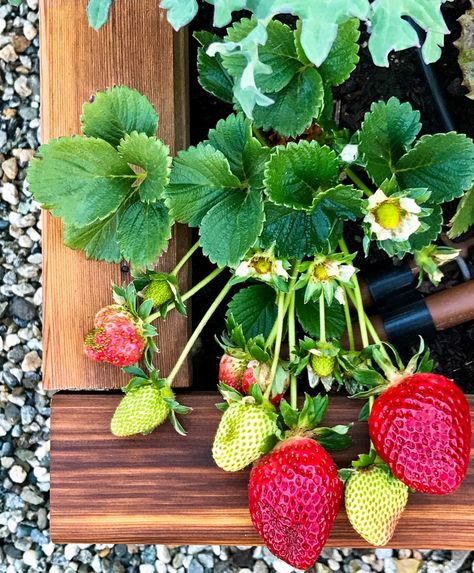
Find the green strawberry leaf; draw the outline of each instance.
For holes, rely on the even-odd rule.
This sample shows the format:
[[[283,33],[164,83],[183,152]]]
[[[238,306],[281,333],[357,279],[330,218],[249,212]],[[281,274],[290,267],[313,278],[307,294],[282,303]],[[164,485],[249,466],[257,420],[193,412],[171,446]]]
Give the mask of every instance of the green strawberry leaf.
[[[85,227],[76,227],[73,225],[65,225],[64,230],[64,241],[65,245],[72,249],[84,251],[87,258],[95,260],[102,260],[111,263],[118,263],[123,258],[117,240],[117,230],[118,220],[124,208],[121,208],[104,221],[98,221]]]
[[[270,149],[261,145],[252,135],[252,123],[242,112],[219,121],[214,129],[210,129],[207,143],[223,153],[229,163],[231,171],[240,181],[259,188],[263,187],[263,178],[265,165],[270,155]]]
[[[428,216],[423,218],[422,222],[426,228],[415,233],[409,238],[410,248],[410,252],[415,252],[432,243],[436,240],[441,232],[443,223],[443,217],[442,208],[438,205],[432,207],[431,214]]]
[[[211,209],[202,220],[200,228],[200,244],[203,252],[211,261],[221,267],[228,266],[237,266],[249,249],[255,245],[263,227],[264,211],[261,191],[257,189],[233,193],[226,197]]]
[[[439,59],[441,52],[441,48],[444,44],[444,35],[449,33],[441,11],[441,4],[446,0],[375,0],[370,7],[372,12],[370,19],[372,26],[372,32],[369,39],[369,47],[374,63],[378,66],[389,66],[388,55],[392,50],[398,51],[421,45],[419,35],[412,25],[407,21],[406,16],[412,18],[426,33],[422,48],[423,57],[426,63],[432,63]]]
[[[318,69],[324,81],[332,85],[337,86],[343,83],[348,79],[355,68],[359,60],[359,46],[358,42],[360,37],[359,24],[359,20],[352,19],[339,26],[338,32],[335,40],[327,57]]]
[[[167,10],[167,20],[176,31],[190,23],[194,18],[198,11],[198,4],[197,0],[160,0],[160,8]]]
[[[339,165],[336,153],[326,146],[322,147],[315,141],[309,142],[303,140],[298,143],[290,143],[285,147],[278,148],[267,164],[265,172],[265,186],[268,196],[275,204],[297,209],[310,209],[317,194],[323,189],[327,189],[337,182],[339,174]]]
[[[107,21],[109,13],[110,8],[113,0],[89,0],[87,8],[87,13],[89,25],[96,30],[100,29]]]
[[[366,402],[362,407],[359,413],[358,420],[358,421],[363,422],[367,422],[369,418],[370,412],[370,403]]]
[[[144,202],[153,202],[162,199],[164,190],[168,183],[171,163],[171,158],[169,155],[169,147],[160,140],[153,137],[149,137],[144,133],[133,132],[124,136],[119,145],[118,151],[121,156],[134,170],[137,174],[137,186],[139,190],[140,199]],[[140,168],[136,170],[136,165]]]
[[[104,91],[96,93],[91,103],[84,104],[81,118],[83,133],[88,136],[102,139],[114,146],[119,145],[120,141],[125,135],[133,132],[144,133],[150,137],[155,137],[158,125],[158,115],[149,100],[137,91],[124,86],[117,86]]]
[[[255,78],[256,84],[263,93],[273,93],[278,92],[287,86],[301,67],[301,63],[298,58],[295,46],[293,32],[288,26],[277,21],[271,21],[267,27],[267,42],[258,48],[258,55],[262,63],[270,67],[273,72],[256,74]],[[240,82],[247,65],[247,60],[244,54],[236,52],[230,55],[223,55],[223,64],[236,83]],[[233,42],[239,42],[250,34],[257,24],[256,20],[245,18],[234,24],[228,31],[224,41]]]
[[[288,402],[283,398],[280,403],[280,410],[283,420],[286,425],[290,430],[295,429],[298,424],[299,415],[298,411],[293,409]]]
[[[447,235],[452,239],[457,237],[466,232],[474,223],[474,185],[462,198],[458,205],[456,213],[451,221],[451,227]]]
[[[302,259],[326,248],[330,245],[336,245],[342,233],[342,225],[333,213],[327,214],[321,206],[310,212],[300,211],[268,203],[265,206],[265,222],[260,241],[264,248],[274,246],[276,255],[280,257]]]
[[[273,130],[286,137],[296,137],[302,133],[322,111],[324,103],[324,85],[320,74],[314,67],[303,67],[293,78],[289,84],[279,92],[267,94],[274,103],[268,106],[256,105],[253,111],[253,115],[256,126],[267,131]]]
[[[452,132],[447,134],[426,135],[419,139],[416,145],[398,161],[395,171],[398,182],[402,188],[428,188],[432,193],[427,203],[437,205],[463,195],[464,191],[471,187],[474,177],[474,142],[465,135]]]
[[[359,132],[359,150],[363,155],[368,173],[374,182],[379,185],[386,179],[390,179],[400,158],[406,153],[415,139],[421,128],[419,111],[414,111],[409,103],[401,104],[397,98],[392,97],[386,102],[381,101],[372,104],[371,109],[365,116],[362,127]]]
[[[254,285],[249,287],[242,289],[233,297],[228,306],[227,316],[232,314],[235,320],[241,325],[246,338],[252,338],[261,335],[267,338],[275,322],[277,315],[276,295],[274,289],[266,285]]]
[[[324,448],[330,451],[339,451],[345,449],[351,445],[352,441],[351,437],[346,434],[350,430],[350,426],[337,426],[333,428],[317,428],[314,433],[316,441]]]
[[[304,290],[299,290],[296,294],[296,311],[298,319],[304,331],[314,338],[319,338],[320,334],[319,309],[319,302],[315,302],[311,301],[305,304],[304,299]],[[336,301],[330,306],[325,305],[326,327],[326,334],[328,338],[339,339],[346,327],[344,311],[343,306]]]
[[[131,205],[120,218],[117,231],[117,237],[124,258],[131,261],[136,268],[142,268],[151,265],[166,247],[171,235],[172,220],[167,209],[163,203],[145,204],[138,202]]]
[[[221,56],[217,53],[215,57],[210,56],[205,52],[211,43],[221,41],[220,37],[204,30],[200,32],[195,32],[194,36],[201,46],[198,50],[197,64],[198,74],[198,80],[203,89],[225,102],[228,103],[233,103],[233,80],[223,65]]]
[[[28,180],[31,191],[37,200],[55,216],[61,217],[67,225],[71,224],[77,227],[84,227],[106,218],[117,210],[129,195],[136,176],[127,163],[108,142],[98,139],[75,137],[67,137],[53,140],[39,148],[38,157],[32,160],[28,172]]]
[[[193,227],[199,226],[204,216],[216,205],[236,192],[241,193],[243,186],[237,177],[231,172],[229,163],[224,154],[210,145],[202,143],[195,147],[191,147],[187,150],[180,152],[173,162],[173,166],[170,176],[170,183],[166,192],[167,199],[166,203],[173,217],[180,222],[187,223]]]

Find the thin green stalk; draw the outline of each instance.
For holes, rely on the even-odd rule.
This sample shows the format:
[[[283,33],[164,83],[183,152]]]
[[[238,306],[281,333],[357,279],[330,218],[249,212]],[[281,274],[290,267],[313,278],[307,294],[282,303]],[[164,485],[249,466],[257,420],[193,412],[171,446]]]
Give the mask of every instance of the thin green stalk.
[[[189,299],[202,289],[221,273],[224,271],[224,268],[216,268],[216,269],[194,286],[188,291],[181,296],[182,303]],[[147,317],[147,322],[150,323],[162,316],[161,311],[159,311]],[[175,308],[175,303],[173,302],[167,306],[166,312],[169,312]]]
[[[369,197],[373,194],[372,190],[365,184],[351,168],[347,167],[343,170],[351,180]]]
[[[167,384],[171,386],[177,374],[195,343],[205,326],[226,296],[232,287],[230,280],[224,287],[218,295],[201,320],[191,336],[172,370],[167,377]]]
[[[349,341],[349,350],[354,352],[355,348],[354,335],[351,316],[350,311],[347,292],[345,288],[343,289],[344,303],[344,310],[346,325],[347,333]]]
[[[295,350],[296,346],[296,332],[295,309],[295,291],[291,291],[289,295],[290,299],[288,321],[288,336],[290,360]],[[297,408],[297,378],[295,374],[291,372],[290,379],[290,385],[291,407],[296,410]]]
[[[365,317],[365,313],[363,305],[362,296],[360,286],[357,276],[358,275],[354,275],[353,282],[354,280],[354,286],[355,302],[354,302],[357,312],[362,342],[364,348],[369,346],[369,341]],[[343,238],[339,242],[340,249],[344,254],[349,255],[349,251],[345,242]]]
[[[319,308],[320,330],[320,341],[324,343],[326,342],[326,332],[325,309],[325,305],[324,294],[325,293],[321,292],[319,300]]]
[[[265,348],[269,348],[274,342],[277,334],[278,319],[275,321],[265,344]],[[298,263],[295,263],[292,275],[290,279],[288,287],[289,293],[293,292],[294,286],[297,280],[299,272],[298,267]],[[290,297],[285,297],[284,314],[284,318],[288,311],[290,304]]]
[[[187,252],[177,264],[170,274],[171,274],[176,276],[181,269],[186,263],[189,259],[196,251],[199,247],[200,245],[198,240]]]
[[[279,292],[278,297],[278,305],[277,326],[274,353],[269,379],[271,382],[265,392],[265,398],[269,398],[273,385],[273,381],[276,375],[281,348],[283,333],[283,329],[285,313],[284,311],[285,303],[285,299],[289,297],[284,292]]]

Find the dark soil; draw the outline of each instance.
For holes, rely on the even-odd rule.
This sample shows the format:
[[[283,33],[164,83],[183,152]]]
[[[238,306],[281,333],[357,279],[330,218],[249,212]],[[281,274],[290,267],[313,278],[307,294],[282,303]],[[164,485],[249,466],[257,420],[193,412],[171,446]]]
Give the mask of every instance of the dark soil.
[[[335,91],[336,117],[341,127],[357,130],[372,102],[395,96],[404,101],[409,101],[421,114],[423,133],[437,133],[445,130],[432,96],[421,69],[419,59],[415,49],[405,51],[391,56],[390,68],[378,68],[373,65],[363,38],[360,63],[350,79]],[[464,96],[465,90],[461,84],[461,73],[457,61],[457,51],[452,43],[460,35],[460,27],[456,20],[470,5],[469,0],[445,3],[443,9],[451,34],[447,36],[442,58],[433,67],[456,129],[474,138],[474,103]],[[474,363],[472,350],[474,339],[474,323],[468,323],[438,334],[429,344],[435,364],[435,370],[455,379],[465,393],[474,393]],[[232,108],[204,91],[197,82],[196,59],[196,41],[190,40],[190,63],[191,144],[195,144],[206,138],[208,130],[220,119],[232,112]],[[205,330],[194,353],[193,362],[196,383],[203,389],[215,389],[220,351],[213,335],[221,333],[224,328],[225,305],[216,314]],[[195,297],[193,304],[193,321],[195,326],[228,278],[221,275],[213,284]],[[203,3],[198,18],[193,22],[192,30],[210,29],[212,20],[212,7]],[[213,269],[205,257],[195,256],[193,267],[194,282],[204,277]],[[446,278],[440,288],[449,288],[463,280],[456,264],[450,264],[445,272]],[[385,259],[378,253],[371,253],[367,265]],[[456,207],[455,203],[446,206],[446,221],[450,218]],[[424,284],[421,290],[426,295],[435,290],[428,284]],[[411,348],[403,352],[409,357]]]

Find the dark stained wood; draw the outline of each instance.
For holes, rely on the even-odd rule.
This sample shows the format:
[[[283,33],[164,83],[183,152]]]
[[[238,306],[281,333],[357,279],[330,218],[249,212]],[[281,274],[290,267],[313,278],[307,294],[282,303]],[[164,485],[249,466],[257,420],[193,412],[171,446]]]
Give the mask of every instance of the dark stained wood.
[[[187,145],[187,38],[185,32],[177,34],[173,32],[157,0],[140,0],[140,9],[132,9],[129,2],[114,2],[109,23],[98,32],[89,28],[86,16],[87,0],[40,0],[40,13],[42,138],[45,143],[50,138],[79,133],[81,108],[93,92],[118,84],[128,85],[146,94],[160,114],[159,135],[169,144],[173,153]],[[94,314],[100,307],[111,303],[111,283],[129,282],[131,276],[120,271],[120,266],[86,260],[82,254],[66,248],[62,242],[61,222],[44,212],[43,222],[44,282],[44,386],[48,389],[101,389],[122,387],[128,379],[117,369],[109,365],[96,364],[86,358],[82,351],[83,336],[92,326]],[[160,329],[159,343],[161,350],[157,363],[164,375],[168,373],[188,338],[188,320],[172,312],[165,327]],[[169,250],[160,261],[160,268],[169,271],[188,249],[189,233],[185,227],[177,226]],[[189,363],[181,371],[174,386],[187,386],[190,380]],[[189,282],[185,269],[180,276],[183,290]]]
[[[75,542],[90,543],[94,542],[252,545],[261,543],[248,517],[246,492],[248,470],[233,474],[223,472],[213,464],[210,449],[220,414],[214,406],[217,394],[196,392],[180,395],[181,402],[193,407],[194,411],[184,420],[189,436],[180,438],[167,423],[148,437],[136,437],[124,440],[113,437],[109,431],[110,418],[120,398],[116,393],[58,393],[53,400],[51,458],[51,538],[55,543]],[[393,547],[472,549],[474,545],[474,470],[471,464],[467,478],[455,494],[444,496],[412,495],[391,543]],[[356,421],[361,404],[341,397],[332,400],[325,424]],[[330,546],[363,547],[364,543],[352,530],[343,512],[338,516],[329,541]],[[340,468],[344,467],[360,452],[366,451],[368,445],[365,424],[357,422],[353,431],[354,445],[348,450],[333,454]],[[474,396],[470,396],[471,411],[474,411]]]

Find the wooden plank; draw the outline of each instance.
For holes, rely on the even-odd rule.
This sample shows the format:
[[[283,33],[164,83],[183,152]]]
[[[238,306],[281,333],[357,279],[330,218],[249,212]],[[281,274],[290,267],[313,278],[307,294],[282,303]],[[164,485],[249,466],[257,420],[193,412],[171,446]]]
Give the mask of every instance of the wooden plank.
[[[109,23],[98,32],[89,28],[86,16],[87,0],[40,0],[40,14],[42,139],[46,142],[50,138],[79,133],[81,108],[93,92],[115,85],[128,85],[146,94],[160,114],[159,135],[170,145],[173,152],[187,145],[187,38],[185,33],[174,34],[156,0],[140,0],[140,9],[131,9],[128,2],[116,2],[112,9]],[[112,366],[98,365],[87,359],[82,352],[83,335],[91,328],[95,311],[111,302],[111,282],[121,283],[130,280],[129,274],[121,271],[120,266],[88,261],[82,254],[66,248],[62,242],[61,222],[44,212],[43,221],[44,285],[44,385],[46,389],[77,388],[100,389],[122,387],[127,378]],[[188,337],[188,321],[174,313],[167,320],[167,329],[160,330],[158,367],[167,375]],[[177,226],[168,253],[160,260],[160,268],[169,272],[189,247],[189,234],[185,227]],[[189,365],[184,367],[175,382],[175,386],[187,386],[190,379]],[[182,273],[181,287],[186,288],[189,270]]]
[[[149,436],[118,440],[109,431],[110,418],[120,398],[118,394],[70,394],[60,393],[53,398],[51,460],[51,539],[57,543],[77,542],[197,544],[255,545],[261,543],[252,526],[247,509],[247,470],[231,474],[218,469],[212,461],[210,449],[220,414],[214,406],[216,393],[196,393],[180,395],[180,401],[195,408],[185,421],[189,433],[187,437],[179,437],[167,424]],[[471,464],[467,478],[455,494],[447,496],[412,495],[391,543],[393,547],[472,549],[474,545],[474,512],[471,507],[474,494],[474,470]],[[326,419],[327,423],[344,423],[357,420],[360,404],[341,397],[334,397]],[[343,511],[337,518],[329,542],[330,546],[363,547],[364,543],[352,530]],[[333,454],[340,468],[368,447],[366,424],[356,422],[353,433],[354,445],[348,450]],[[470,396],[471,411],[474,411],[474,396]]]

